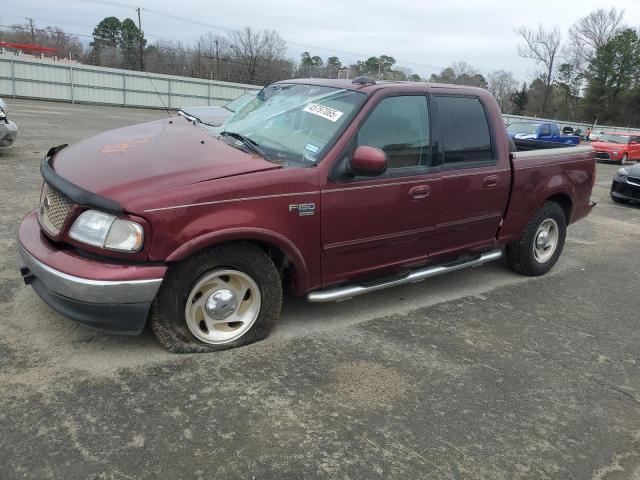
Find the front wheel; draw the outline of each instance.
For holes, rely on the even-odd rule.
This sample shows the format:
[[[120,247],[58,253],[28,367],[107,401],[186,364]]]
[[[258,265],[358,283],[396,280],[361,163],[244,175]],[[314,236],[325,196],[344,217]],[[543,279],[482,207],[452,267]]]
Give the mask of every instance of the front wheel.
[[[250,244],[228,244],[214,247],[199,253],[172,267],[163,283],[152,308],[150,326],[158,341],[166,348],[175,353],[189,353],[222,350],[248,344],[264,338],[279,316],[282,300],[282,288],[279,273],[271,259],[259,248]]]
[[[522,236],[518,241],[508,244],[505,249],[506,257],[511,268],[518,273],[530,276],[538,276],[547,273],[556,263],[562,251],[566,236],[566,220],[564,210],[556,202],[546,202],[532,216]]]
[[[626,152],[622,157],[620,161],[621,166],[622,165],[626,165],[628,162],[628,155]]]

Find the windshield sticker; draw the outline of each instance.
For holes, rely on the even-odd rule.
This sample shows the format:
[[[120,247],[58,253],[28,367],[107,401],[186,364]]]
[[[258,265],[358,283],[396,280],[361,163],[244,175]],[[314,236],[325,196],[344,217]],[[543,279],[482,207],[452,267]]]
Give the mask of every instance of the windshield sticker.
[[[313,114],[319,116],[328,120],[332,122],[335,122],[342,116],[344,112],[339,111],[329,107],[314,103],[308,103],[302,111]]]
[[[305,146],[305,150],[307,150],[310,152],[315,154],[316,153],[319,151],[319,147],[315,145],[311,144],[306,144]]]

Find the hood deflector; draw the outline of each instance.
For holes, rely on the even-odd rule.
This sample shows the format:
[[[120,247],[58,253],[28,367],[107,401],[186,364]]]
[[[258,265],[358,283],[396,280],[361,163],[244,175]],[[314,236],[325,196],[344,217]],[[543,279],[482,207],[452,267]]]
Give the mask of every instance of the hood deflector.
[[[94,208],[110,214],[119,215],[124,214],[124,209],[119,203],[113,200],[88,191],[70,182],[56,173],[49,163],[53,157],[61,150],[68,146],[66,143],[58,146],[50,148],[42,162],[40,170],[44,181],[50,186],[64,195],[76,204]]]

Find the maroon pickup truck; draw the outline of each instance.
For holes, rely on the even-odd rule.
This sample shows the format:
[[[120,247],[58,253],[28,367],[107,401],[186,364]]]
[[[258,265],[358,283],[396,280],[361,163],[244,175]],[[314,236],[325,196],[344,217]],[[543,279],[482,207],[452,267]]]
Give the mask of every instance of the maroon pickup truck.
[[[242,345],[262,338],[279,315],[284,288],[315,302],[335,301],[488,262],[505,255],[512,269],[526,275],[544,275],[556,262],[564,246],[567,225],[586,216],[594,205],[589,199],[595,179],[595,155],[589,146],[512,152],[497,103],[487,91],[468,87],[375,81],[363,77],[355,80],[290,80],[268,86],[217,129],[177,116],[104,133],[72,146],[51,148],[41,166],[44,182],[39,209],[26,216],[19,228],[19,249],[23,259],[22,277],[52,309],[81,323],[112,332],[136,334],[148,323],[162,345],[174,352],[217,350]]]

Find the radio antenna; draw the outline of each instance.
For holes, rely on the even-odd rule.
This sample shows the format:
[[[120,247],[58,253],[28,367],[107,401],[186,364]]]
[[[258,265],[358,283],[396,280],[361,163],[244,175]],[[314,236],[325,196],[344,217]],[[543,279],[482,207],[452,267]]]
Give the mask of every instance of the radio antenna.
[[[152,79],[149,75],[148,71],[145,72],[145,73],[153,88],[158,97],[169,118],[172,118],[170,111],[165,104],[154,83]]]

